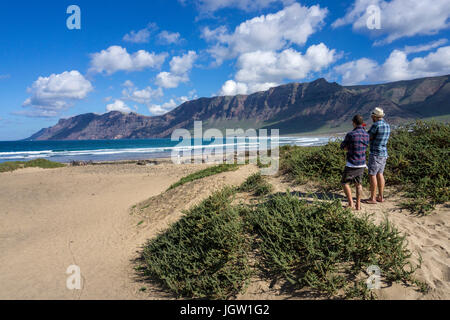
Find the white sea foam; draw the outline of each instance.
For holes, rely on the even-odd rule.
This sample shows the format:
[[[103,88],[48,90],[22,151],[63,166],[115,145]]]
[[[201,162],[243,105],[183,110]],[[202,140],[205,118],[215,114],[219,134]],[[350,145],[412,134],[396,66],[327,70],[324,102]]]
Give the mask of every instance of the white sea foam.
[[[259,142],[254,142],[255,139],[249,139],[245,142],[233,143],[228,143],[205,145],[155,147],[141,148],[118,148],[83,150],[52,150],[30,151],[0,152],[0,161],[17,160],[30,160],[38,158],[54,158],[72,160],[81,157],[85,158],[93,157],[97,158],[101,157],[106,159],[110,156],[129,155],[140,155],[149,154],[150,157],[153,154],[165,154],[168,156],[173,150],[182,151],[186,151],[202,149],[221,148],[226,148],[234,145],[235,146],[244,147],[253,150],[259,146]],[[279,137],[279,145],[293,144],[291,145],[305,146],[320,145],[328,142],[328,138],[302,137]],[[270,136],[266,139],[270,142]]]

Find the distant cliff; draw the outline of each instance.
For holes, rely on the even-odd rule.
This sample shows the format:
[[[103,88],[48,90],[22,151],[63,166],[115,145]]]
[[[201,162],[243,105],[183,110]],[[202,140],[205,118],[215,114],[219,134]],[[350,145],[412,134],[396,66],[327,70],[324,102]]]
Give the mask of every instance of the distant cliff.
[[[199,120],[204,121],[204,127],[227,128],[279,128],[281,134],[305,133],[319,129],[323,132],[336,132],[349,126],[354,114],[360,113],[368,120],[371,110],[377,106],[382,106],[390,123],[400,123],[414,119],[450,114],[450,75],[374,85],[344,86],[321,79],[308,83],[291,83],[249,95],[227,96],[204,98],[186,102],[164,115],[152,117],[140,115],[134,113],[126,114],[116,111],[100,115],[91,113],[60,120],[55,126],[43,129],[31,136],[28,140],[82,140],[105,139],[133,139],[169,137],[174,129],[181,128],[189,129],[193,127],[193,122]]]

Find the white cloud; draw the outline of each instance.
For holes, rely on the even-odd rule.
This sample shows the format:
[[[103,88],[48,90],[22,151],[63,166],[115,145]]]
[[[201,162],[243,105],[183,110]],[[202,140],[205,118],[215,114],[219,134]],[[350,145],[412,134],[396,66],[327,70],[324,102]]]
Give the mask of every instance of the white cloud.
[[[181,36],[179,32],[174,33],[164,30],[158,34],[158,37],[162,43],[167,44],[175,44],[180,42],[181,40],[180,38]]]
[[[134,43],[148,43],[149,41],[150,36],[153,30],[157,29],[157,25],[153,23],[149,23],[147,27],[136,32],[134,30],[124,36],[123,39],[124,41]]]
[[[191,51],[181,56],[177,56],[172,58],[170,62],[170,72],[162,72],[157,75],[156,80],[157,85],[164,88],[176,88],[181,83],[189,81],[188,73],[192,68],[194,63],[198,56],[195,51]]]
[[[160,86],[161,87],[168,89],[169,88],[174,88],[178,87],[180,83],[183,83],[189,81],[189,77],[187,75],[183,74],[184,75],[179,75],[173,74],[169,72],[162,72],[157,75],[156,80],[156,84]]]
[[[194,63],[197,58],[197,55],[195,51],[189,51],[188,53],[181,56],[179,56],[173,57],[170,63],[170,71],[175,74],[184,74],[188,72],[192,69]]]
[[[215,59],[217,64],[221,64],[224,60],[234,58],[244,53],[258,51],[276,51],[284,48],[291,43],[299,45],[305,44],[309,37],[321,27],[324,23],[324,19],[327,14],[328,10],[317,5],[308,7],[295,3],[273,14],[263,15],[241,23],[231,34],[225,27],[220,27],[212,30],[207,27],[202,31],[202,37],[214,45],[207,50]]]
[[[309,47],[304,55],[291,48],[286,49],[279,53],[272,51],[257,51],[242,54],[238,59],[237,63],[238,71],[235,76],[236,81],[227,81],[223,86],[219,94],[225,95],[246,94],[266,90],[277,85],[286,79],[293,80],[297,80],[305,78],[313,72],[317,72],[327,67],[338,58],[334,50],[330,50],[325,44],[321,43]]]
[[[109,103],[106,107],[107,112],[116,111],[127,113],[129,113],[131,112],[131,108],[130,108],[121,100],[116,99],[114,103],[110,104]]]
[[[247,84],[242,82],[237,82],[233,80],[227,80],[219,92],[219,95],[224,96],[230,96],[246,94],[250,94],[255,92],[264,91],[279,85],[279,83],[272,82],[252,83]]]
[[[198,97],[198,96],[195,89],[189,91],[187,96],[182,96],[178,98],[179,102],[182,103],[192,100],[197,99]]]
[[[233,80],[229,80],[224,83],[224,84],[221,89],[219,95],[228,96],[232,96],[242,94],[246,94],[248,91],[248,86],[244,83],[240,83]]]
[[[197,98],[196,90],[190,90],[187,96],[182,96],[177,98],[171,99],[167,102],[163,104],[157,105],[159,104],[153,104],[148,107],[149,110],[152,115],[161,115],[166,113],[172,110],[179,105],[186,102]]]
[[[122,99],[125,100],[129,100],[142,104],[148,104],[155,98],[159,98],[163,96],[163,92],[161,88],[155,89],[150,88],[149,86],[145,88],[141,90],[140,90],[134,87],[130,87],[122,91]]]
[[[194,0],[190,1],[186,0],[179,0],[180,3],[184,4],[188,2],[193,2],[197,7],[201,13],[212,13],[218,10],[225,8],[235,8],[247,11],[251,11],[263,9],[269,7],[274,4],[279,3],[285,4],[290,4],[296,0]]]
[[[248,93],[250,94],[256,92],[269,90],[269,89],[280,85],[279,83],[271,82],[264,82],[260,83],[253,83],[249,84],[249,88]]]
[[[139,31],[138,32],[132,31],[128,34],[126,34],[123,38],[124,41],[134,43],[147,43],[149,42],[150,32],[148,29],[143,29]]]
[[[134,87],[134,83],[132,81],[128,80],[126,80],[122,85],[122,86],[127,87]]]
[[[426,44],[414,46],[405,46],[403,50],[406,54],[422,52],[432,50],[432,49],[440,47],[448,42],[448,40],[446,39],[441,39]]]
[[[445,46],[423,57],[419,57],[409,60],[406,53],[400,50],[393,50],[390,55],[383,64],[379,64],[375,61],[365,58],[354,61],[338,66],[334,68],[335,73],[342,77],[342,83],[346,85],[351,84],[381,82],[386,82],[404,80],[408,80],[417,78],[444,75],[450,73],[450,46]]]
[[[124,41],[134,43],[148,43],[150,39],[151,34],[159,28],[155,23],[149,23],[147,27],[136,32],[134,30],[124,36],[123,39]],[[178,43],[182,40],[180,33],[163,30],[157,36],[160,43],[165,44],[174,44]]]
[[[375,61],[365,58],[363,58],[358,60],[349,62],[335,67],[334,70],[337,73],[342,76],[342,83],[345,85],[357,84],[363,82],[372,74],[373,74],[378,67],[378,65]]]
[[[168,112],[177,106],[177,104],[174,99],[169,100],[171,101],[165,103],[161,105],[156,105],[154,104],[150,106],[148,108],[151,114],[156,115],[160,115],[164,114]]]
[[[91,83],[81,74],[77,71],[66,71],[60,74],[53,74],[48,77],[39,77],[27,91],[32,95],[23,103],[23,107],[28,107],[32,109],[20,113],[25,115],[47,117],[53,117],[58,116],[60,112],[70,107],[73,102],[77,100],[81,100],[87,97],[88,93],[93,90]]]
[[[332,26],[336,28],[345,25],[352,24],[354,30],[362,32],[372,32],[367,27],[366,21],[369,17],[366,11],[369,5],[375,5],[379,7],[381,11],[381,29],[374,30],[373,34],[387,36],[374,44],[379,44],[390,43],[395,40],[404,37],[411,37],[417,35],[428,35],[435,34],[450,27],[450,1],[446,0],[394,0],[390,1],[376,0],[356,0],[345,16],[335,21]]]
[[[99,73],[105,73],[109,75],[119,71],[139,71],[148,68],[159,69],[164,62],[167,56],[166,53],[157,54],[148,52],[144,50],[140,50],[135,53],[130,55],[125,48],[118,46],[112,46],[107,49],[91,55],[91,65],[90,72]]]

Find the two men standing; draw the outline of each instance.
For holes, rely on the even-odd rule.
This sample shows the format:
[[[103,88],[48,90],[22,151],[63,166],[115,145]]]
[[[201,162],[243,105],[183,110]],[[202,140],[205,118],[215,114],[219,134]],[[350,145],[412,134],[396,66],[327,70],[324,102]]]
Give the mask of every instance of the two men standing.
[[[383,175],[387,157],[387,144],[390,134],[390,127],[384,120],[384,111],[380,108],[375,108],[371,116],[374,123],[367,134],[364,128],[362,115],[355,115],[352,121],[354,129],[346,135],[345,139],[341,144],[341,148],[347,151],[346,164],[341,181],[343,185],[344,192],[347,197],[350,209],[361,210],[362,179],[366,165],[366,151],[370,140],[370,153],[368,166],[369,172],[371,197],[363,202],[370,204],[374,204],[384,201],[383,195],[385,182]],[[356,187],[356,205],[353,201],[350,183],[354,183]],[[378,187],[378,196],[376,196],[376,191]]]

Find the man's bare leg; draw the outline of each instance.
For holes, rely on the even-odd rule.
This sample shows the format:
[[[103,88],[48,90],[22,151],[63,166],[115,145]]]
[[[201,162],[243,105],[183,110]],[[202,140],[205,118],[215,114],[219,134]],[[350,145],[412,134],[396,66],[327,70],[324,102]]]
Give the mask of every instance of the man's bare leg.
[[[364,203],[371,204],[377,204],[376,194],[377,186],[377,176],[369,174],[370,190],[370,198],[363,201]]]
[[[349,185],[350,184],[343,184],[343,189],[348,201],[348,207],[352,208],[353,210],[354,206],[352,195],[351,189]]]
[[[384,202],[384,193],[385,181],[384,176],[382,173],[378,173],[376,177],[376,178],[378,185],[378,197],[375,199],[379,202]]]
[[[356,210],[360,210],[361,208],[361,201],[362,189],[362,185],[360,184],[356,184]]]

